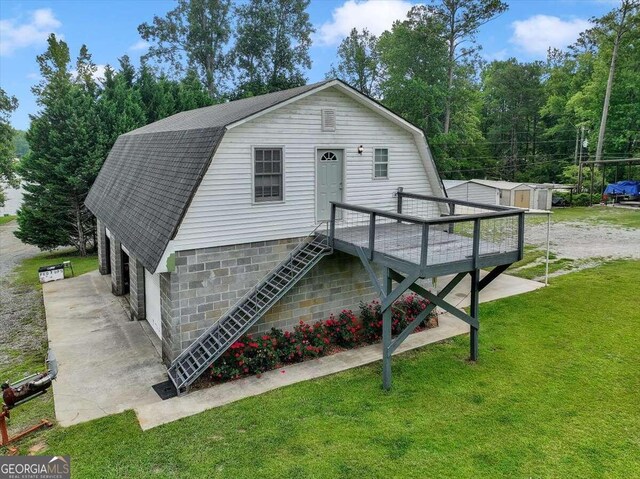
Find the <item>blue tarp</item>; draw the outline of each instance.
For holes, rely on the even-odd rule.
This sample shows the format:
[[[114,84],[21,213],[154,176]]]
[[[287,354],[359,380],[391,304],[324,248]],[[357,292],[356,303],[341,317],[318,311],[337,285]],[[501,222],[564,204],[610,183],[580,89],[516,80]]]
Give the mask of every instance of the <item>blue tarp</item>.
[[[611,195],[623,195],[636,196],[640,195],[640,181],[630,180],[628,181],[621,181],[616,183],[610,184],[605,188],[604,194]]]

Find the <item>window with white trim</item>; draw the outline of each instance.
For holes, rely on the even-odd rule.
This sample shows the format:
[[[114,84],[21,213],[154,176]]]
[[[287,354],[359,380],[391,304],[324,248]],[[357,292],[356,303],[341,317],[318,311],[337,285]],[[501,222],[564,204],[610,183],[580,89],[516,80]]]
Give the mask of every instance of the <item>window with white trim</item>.
[[[254,148],[254,202],[283,201],[283,152],[282,148]]]
[[[379,179],[388,179],[388,148],[380,149],[376,148],[374,151],[374,178]]]

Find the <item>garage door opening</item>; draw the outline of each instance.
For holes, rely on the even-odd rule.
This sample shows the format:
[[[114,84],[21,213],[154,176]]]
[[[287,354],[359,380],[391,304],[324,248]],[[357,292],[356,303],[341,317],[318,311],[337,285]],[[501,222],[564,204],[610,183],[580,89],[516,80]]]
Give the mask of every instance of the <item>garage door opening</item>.
[[[129,258],[128,254],[121,250],[122,267],[123,281],[123,295],[129,295],[130,291],[130,287],[129,264]]]

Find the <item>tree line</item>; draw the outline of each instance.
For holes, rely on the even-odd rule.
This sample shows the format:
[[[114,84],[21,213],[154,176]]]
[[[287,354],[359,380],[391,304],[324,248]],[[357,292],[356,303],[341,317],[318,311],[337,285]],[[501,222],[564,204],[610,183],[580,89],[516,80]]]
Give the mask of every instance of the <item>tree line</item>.
[[[499,0],[431,0],[428,4],[415,6],[380,37],[354,29],[338,48],[337,62],[326,75],[340,78],[420,127],[425,133],[443,178],[481,177],[522,181],[561,181],[575,183],[576,156],[583,159],[594,153],[606,95],[609,103],[603,158],[637,156],[640,148],[640,99],[638,95],[640,22],[637,5],[624,1],[630,7],[623,17],[621,7],[598,19],[567,51],[551,50],[545,62],[484,61],[476,35],[480,27],[505,11],[508,5]],[[95,220],[84,206],[85,197],[118,135],[184,110],[303,85],[311,63],[309,52],[313,30],[308,13],[309,0],[252,0],[236,6],[229,0],[178,0],[173,10],[138,27],[139,35],[151,45],[137,68],[125,54],[114,68],[107,66],[102,80],[95,80],[97,69],[86,46],[82,47],[73,63],[67,43],[51,35],[46,52],[37,57],[42,80],[33,89],[39,108],[26,135],[31,150],[16,166],[27,193],[18,216],[18,238],[44,249],[73,244],[83,255],[95,242]],[[17,105],[17,100],[0,90],[0,179],[16,181],[12,161],[7,160],[8,115]],[[616,57],[613,88],[607,88],[612,57]]]
[[[391,29],[378,37],[365,30],[353,30],[338,48],[338,61],[328,75],[340,77],[370,95],[378,98],[387,106],[424,130],[441,173],[445,178],[462,179],[481,177],[519,181],[576,183],[578,160],[594,159],[601,125],[604,129],[601,158],[629,158],[640,154],[640,49],[640,18],[637,2],[623,1],[620,7],[601,17],[592,19],[593,27],[583,32],[575,43],[565,50],[549,49],[546,61],[520,62],[513,58],[489,62],[483,61],[475,35],[479,27],[504,11],[507,5],[495,0],[443,0],[411,8],[406,19],[394,23]],[[603,116],[603,104],[609,95],[608,118]],[[610,70],[615,72],[615,82],[608,86]],[[615,169],[610,171],[611,181],[616,175]]]

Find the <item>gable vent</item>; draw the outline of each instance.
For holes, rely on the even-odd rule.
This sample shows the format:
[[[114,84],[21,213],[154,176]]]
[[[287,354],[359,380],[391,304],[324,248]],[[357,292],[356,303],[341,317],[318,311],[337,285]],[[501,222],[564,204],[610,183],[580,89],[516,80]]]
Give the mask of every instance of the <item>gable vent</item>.
[[[331,132],[336,130],[336,111],[333,109],[322,109],[322,131]]]

